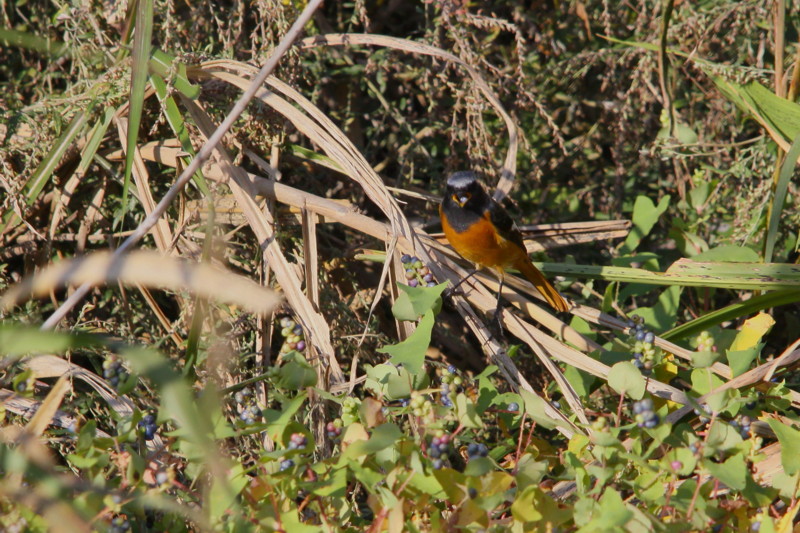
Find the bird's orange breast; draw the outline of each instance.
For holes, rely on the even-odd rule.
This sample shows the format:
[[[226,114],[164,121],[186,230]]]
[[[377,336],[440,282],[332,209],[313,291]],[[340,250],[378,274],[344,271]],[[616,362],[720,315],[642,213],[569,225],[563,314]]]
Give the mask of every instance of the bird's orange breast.
[[[518,261],[521,251],[518,246],[500,236],[497,232],[489,218],[488,212],[482,217],[478,219],[463,231],[458,232],[450,225],[442,209],[440,209],[443,230],[449,242],[458,253],[466,259],[473,262],[486,267],[498,267],[503,268],[512,266]]]

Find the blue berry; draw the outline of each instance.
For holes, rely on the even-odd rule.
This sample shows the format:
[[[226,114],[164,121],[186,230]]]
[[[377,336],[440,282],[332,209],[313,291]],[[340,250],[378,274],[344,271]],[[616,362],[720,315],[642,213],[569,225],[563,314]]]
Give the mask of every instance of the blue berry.
[[[651,344],[653,343],[655,339],[655,335],[651,332],[647,332],[644,336],[643,341],[646,343]]]
[[[443,460],[437,458],[432,461],[432,464],[433,468],[437,470],[443,468],[444,464]]]
[[[401,258],[401,263],[407,263],[411,262],[411,256],[407,254],[403,254]]]
[[[295,465],[294,461],[290,459],[286,459],[281,462],[280,466],[280,470],[283,471],[291,468]]]
[[[638,341],[644,341],[645,336],[645,332],[641,330],[637,330],[637,331],[635,335],[635,339]]]
[[[513,402],[508,405],[508,410],[514,412],[520,411],[519,410],[519,405],[515,402]]]

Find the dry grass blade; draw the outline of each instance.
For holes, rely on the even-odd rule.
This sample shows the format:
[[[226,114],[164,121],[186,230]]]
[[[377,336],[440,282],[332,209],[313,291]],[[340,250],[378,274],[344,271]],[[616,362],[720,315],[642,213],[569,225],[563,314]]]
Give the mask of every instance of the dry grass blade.
[[[518,149],[518,133],[516,125],[488,84],[478,71],[456,56],[439,48],[409,40],[381,35],[363,34],[328,34],[303,39],[298,42],[298,46],[307,47],[323,45],[365,45],[386,47],[411,53],[436,57],[463,67],[468,73],[478,88],[504,121],[509,134],[509,149],[503,165],[500,178],[494,195],[496,200],[500,200],[510,192],[516,171],[516,161]]]
[[[255,202],[255,192],[251,181],[242,169],[233,165],[225,149],[218,145],[215,149],[219,166],[224,175],[228,177],[228,182],[235,197],[263,248],[269,264],[304,330],[310,346],[328,365],[331,380],[335,383],[344,382],[344,376],[336,358],[330,339],[330,331],[327,322],[317,311],[301,289],[300,282],[282,252],[274,236],[272,221],[266,218],[269,214],[262,211]],[[192,101],[183,100],[199,128],[205,135],[214,130],[213,124],[205,111]]]
[[[96,390],[115,412],[122,416],[130,416],[134,410],[134,405],[127,398],[119,396],[107,383],[104,379],[92,372],[59,357],[52,355],[39,355],[25,360],[25,366],[31,370],[39,378],[48,378],[67,375],[80,379]]]
[[[207,298],[239,306],[252,313],[268,313],[277,305],[280,299],[274,292],[255,283],[247,278],[217,269],[206,264],[193,263],[163,256],[151,251],[136,251],[118,262],[110,252],[101,252],[53,264],[9,289],[0,300],[0,307],[8,308],[16,304],[28,295],[41,296],[66,285],[88,284],[93,286],[108,283],[119,282],[177,291],[186,290]]]
[[[64,397],[69,388],[69,384],[67,380],[67,376],[62,375],[41,403],[36,413],[30,420],[26,426],[26,429],[30,435],[37,436],[41,436],[54,417]]]
[[[7,389],[0,389],[0,405],[8,411],[27,419],[31,418],[39,409],[41,402],[37,400],[20,396]],[[52,423],[57,426],[63,428],[77,427],[78,422],[77,418],[63,411],[57,410],[52,417]],[[108,434],[103,431],[98,429],[95,436],[102,438],[111,438]]]
[[[396,201],[385,186],[380,178],[344,133],[323,113],[311,102],[295,90],[274,77],[270,77],[266,82],[289,97],[308,114],[303,113],[283,98],[274,93],[263,90],[257,93],[256,97],[282,114],[306,136],[321,147],[329,157],[342,167],[345,174],[359,183],[367,195],[386,215],[395,233],[401,234],[412,240],[414,233]],[[241,88],[248,86],[250,82],[242,75],[229,72],[239,72],[245,75],[252,73],[253,69],[247,65],[231,61],[215,61],[203,65],[201,72]],[[395,254],[394,263],[396,268],[400,269],[399,259]],[[410,323],[400,323],[399,327],[405,329],[410,328]],[[387,261],[383,268],[390,268],[393,261]],[[379,286],[378,293],[383,289]]]
[[[156,209],[156,203],[152,195],[149,180],[149,175],[144,161],[138,150],[134,150],[132,171],[139,199],[147,215],[153,214]],[[161,252],[166,254],[171,250],[173,240],[171,231],[168,224],[164,219],[159,217],[152,232],[156,245]],[[128,121],[123,116],[116,119],[121,146],[127,147],[127,139]]]
[[[295,41],[319,5],[322,0],[310,0],[288,31],[275,48],[269,58],[219,127],[199,151],[158,204],[155,209],[123,243],[115,252],[115,259],[118,260],[134,246],[158,221],[161,215],[204,162],[208,159],[216,146],[243,112],[255,93],[259,90],[264,80],[275,68],[282,57]],[[42,325],[42,329],[52,329],[89,291],[91,286],[85,283],[69,297]]]

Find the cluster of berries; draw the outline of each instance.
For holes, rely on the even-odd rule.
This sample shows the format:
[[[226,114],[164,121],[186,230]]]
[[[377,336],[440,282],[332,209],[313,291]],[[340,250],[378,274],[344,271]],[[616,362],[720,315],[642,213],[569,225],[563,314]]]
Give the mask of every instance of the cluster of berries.
[[[290,440],[288,445],[288,449],[293,450],[302,449],[307,446],[307,438],[304,434],[300,433],[294,433],[290,436]]]
[[[441,402],[444,407],[451,408],[454,406],[451,394],[458,391],[463,382],[462,378],[456,374],[457,371],[454,365],[449,365],[441,378],[441,386],[440,390],[441,398]]]
[[[430,399],[414,391],[411,398],[410,405],[413,415],[417,417],[424,417],[432,413],[433,405]]]
[[[698,406],[700,407],[694,409],[694,413],[698,416],[701,423],[706,424],[711,421],[711,415],[710,411],[707,406],[703,405]]]
[[[635,338],[635,343],[633,353],[633,364],[646,376],[650,375],[656,363],[657,349],[654,344],[655,336],[653,332],[649,331],[644,327],[643,320],[638,316],[627,323],[631,331],[631,335]]]
[[[306,345],[303,335],[303,331],[302,327],[289,317],[283,317],[280,321],[281,331],[281,335],[286,339],[280,351],[281,354],[293,351],[304,352]]]
[[[715,351],[714,338],[708,331],[702,331],[696,339],[697,347],[697,351]]]
[[[116,516],[111,522],[109,530],[108,529],[109,533],[127,533],[130,529],[130,524],[126,517],[122,516]]]
[[[401,258],[401,262],[404,266],[405,270],[405,275],[408,285],[412,287],[416,287],[420,285],[425,286],[432,287],[436,285],[436,282],[430,270],[415,256],[404,254]]]
[[[251,389],[246,387],[234,394],[234,399],[241,407],[239,415],[240,420],[247,424],[253,424],[260,415],[260,411],[257,406],[255,398]]]
[[[467,454],[469,461],[480,457],[487,457],[489,453],[488,447],[482,443],[476,443],[472,442],[467,447]]]
[[[127,379],[128,373],[126,369],[122,366],[122,362],[115,356],[113,355],[106,358],[103,363],[103,376],[115,389],[118,388],[119,384]]]
[[[143,418],[138,424],[139,431],[143,434],[145,440],[150,441],[154,439],[157,430],[156,419],[155,415],[151,414],[146,414]]]
[[[341,435],[343,424],[341,419],[337,419],[327,423],[326,426],[326,433],[327,437],[333,440],[337,439]]]
[[[731,426],[738,430],[742,438],[747,439],[750,437],[751,425],[752,421],[749,416],[740,414],[730,422]]]
[[[359,415],[360,401],[352,397],[348,397],[343,401],[342,408],[342,416],[341,418],[344,425],[349,425],[359,420]]]
[[[656,427],[660,423],[660,419],[659,415],[655,413],[652,399],[646,398],[633,403],[633,410],[634,418],[638,426],[641,427],[651,429]]]
[[[298,450],[302,449],[306,447],[308,443],[307,438],[304,434],[300,433],[293,433],[290,437],[288,445],[288,450]],[[280,471],[284,471],[289,469],[295,466],[295,462],[291,459],[284,459],[280,464]]]
[[[428,450],[428,454],[432,461],[433,468],[438,470],[444,466],[444,462],[449,454],[451,446],[451,442],[452,438],[450,434],[444,432],[444,430],[439,430],[436,435],[432,439]]]

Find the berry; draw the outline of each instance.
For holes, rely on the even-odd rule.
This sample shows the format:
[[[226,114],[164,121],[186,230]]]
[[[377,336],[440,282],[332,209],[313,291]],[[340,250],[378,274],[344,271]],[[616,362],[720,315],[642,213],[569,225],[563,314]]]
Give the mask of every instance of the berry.
[[[280,471],[283,471],[291,468],[295,466],[295,465],[294,461],[290,459],[286,459],[281,462],[280,467]]]
[[[519,411],[519,405],[515,402],[513,402],[509,404],[507,409],[510,411],[515,412]]]
[[[488,456],[488,449],[485,444],[481,443],[470,443],[467,448],[468,459],[474,459],[480,457],[484,457]]]

